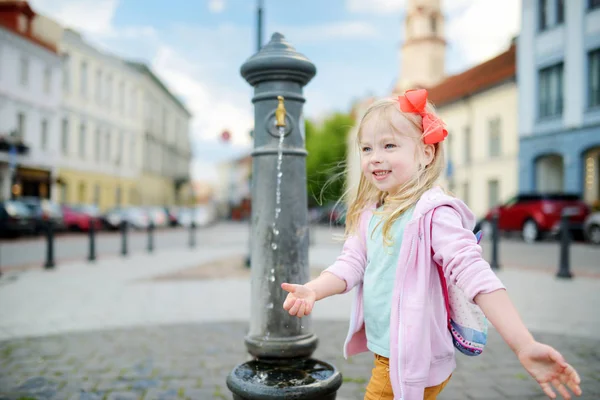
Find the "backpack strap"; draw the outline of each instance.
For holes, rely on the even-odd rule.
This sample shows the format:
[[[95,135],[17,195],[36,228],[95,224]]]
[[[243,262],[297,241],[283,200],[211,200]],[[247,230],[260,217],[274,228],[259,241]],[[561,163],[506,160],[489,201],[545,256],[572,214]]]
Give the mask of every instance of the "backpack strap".
[[[437,268],[442,288],[447,316],[448,327],[451,328],[451,323],[449,302],[449,298],[447,284],[443,271],[442,267],[433,259],[434,253],[433,248],[431,245],[432,260],[435,264]],[[433,240],[432,237],[432,227],[434,214],[436,209],[434,208],[431,219],[430,228],[430,232],[431,244]]]

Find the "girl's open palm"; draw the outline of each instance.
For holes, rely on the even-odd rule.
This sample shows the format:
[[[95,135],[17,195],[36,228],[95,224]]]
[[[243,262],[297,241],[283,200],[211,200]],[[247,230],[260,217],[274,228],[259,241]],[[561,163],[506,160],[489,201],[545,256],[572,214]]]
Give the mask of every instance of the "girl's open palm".
[[[294,316],[302,317],[311,313],[314,303],[316,300],[316,295],[315,291],[303,285],[285,283],[281,284],[282,289],[288,292],[286,299],[283,304],[283,308],[288,311],[290,315]]]
[[[577,396],[581,396],[580,379],[575,369],[567,363],[561,354],[553,348],[544,344],[537,342],[533,342],[518,352],[518,359],[532,377],[538,382],[545,393],[552,399],[557,398],[553,388],[557,390],[562,397],[566,399],[571,399],[571,395],[566,387]]]

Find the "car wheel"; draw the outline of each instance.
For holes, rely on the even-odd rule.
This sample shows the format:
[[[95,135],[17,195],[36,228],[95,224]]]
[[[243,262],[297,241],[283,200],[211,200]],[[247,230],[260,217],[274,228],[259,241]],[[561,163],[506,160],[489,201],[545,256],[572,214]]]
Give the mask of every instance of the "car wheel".
[[[600,243],[600,225],[592,224],[587,230],[587,236],[589,241],[594,244],[599,245]]]
[[[529,219],[525,221],[522,230],[522,234],[523,240],[527,243],[532,243],[536,242],[539,238],[539,229],[537,223],[533,219]]]

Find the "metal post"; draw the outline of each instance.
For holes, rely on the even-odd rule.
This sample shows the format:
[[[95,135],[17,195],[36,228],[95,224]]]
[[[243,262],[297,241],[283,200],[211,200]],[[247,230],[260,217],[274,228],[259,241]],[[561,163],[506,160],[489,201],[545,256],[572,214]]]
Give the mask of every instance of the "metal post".
[[[572,278],[572,275],[570,271],[570,260],[569,249],[571,238],[569,223],[569,218],[572,214],[569,209],[564,209],[561,215],[560,230],[561,239],[560,242],[560,260],[559,269],[556,276],[560,278]]]
[[[341,384],[341,374],[330,364],[310,358],[317,346],[317,337],[311,330],[311,317],[293,318],[282,306],[287,293],[281,289],[281,282],[303,284],[310,279],[308,260],[308,227],[306,180],[306,156],[303,120],[303,87],[316,75],[316,68],[305,56],[297,52],[280,33],[274,33],[269,42],[256,54],[248,59],[241,68],[241,74],[254,88],[253,102],[255,111],[253,163],[252,167],[251,260],[251,273],[250,326],[245,342],[248,352],[256,359],[237,366],[226,379],[235,400],[256,399],[334,399]],[[311,372],[316,365],[324,366],[317,379]],[[309,379],[298,378],[313,376]]]
[[[257,15],[257,52],[261,51],[262,45],[263,15],[263,2],[262,0],[258,0]]]
[[[123,220],[120,225],[121,235],[121,255],[123,256],[127,256],[128,250],[127,242],[127,238],[128,222],[125,220]]]
[[[195,248],[196,244],[196,225],[194,220],[192,220],[190,225],[189,240],[189,247],[191,248]]]
[[[95,241],[95,219],[91,217],[90,220],[89,231],[88,229],[89,237],[89,249],[88,262],[92,262],[96,260]]]
[[[154,224],[152,220],[150,220],[147,229],[148,236],[147,249],[148,252],[153,252],[154,248],[154,239],[153,235],[154,229]]]
[[[490,265],[492,269],[499,269],[500,265],[498,261],[498,254],[499,232],[499,225],[498,227],[499,220],[499,216],[497,211],[492,214],[492,259]]]
[[[47,220],[46,223],[47,250],[46,257],[46,261],[44,265],[44,269],[51,269],[55,267],[54,254],[54,235],[52,222],[49,220]]]

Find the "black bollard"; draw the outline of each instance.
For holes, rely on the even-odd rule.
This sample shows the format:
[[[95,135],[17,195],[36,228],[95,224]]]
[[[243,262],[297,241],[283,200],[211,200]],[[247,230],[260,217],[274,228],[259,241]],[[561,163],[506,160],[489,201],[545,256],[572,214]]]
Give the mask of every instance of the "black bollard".
[[[128,222],[125,220],[123,220],[120,225],[121,235],[121,255],[123,256],[127,256],[128,250],[127,242],[127,238]]]
[[[151,220],[148,225],[147,231],[148,233],[147,252],[153,252],[154,248],[154,239],[153,235],[154,229],[154,224],[152,220]]]
[[[500,265],[498,261],[498,254],[499,230],[499,225],[498,227],[499,217],[498,212],[494,212],[492,215],[492,259],[490,265],[492,269],[499,269]]]
[[[569,223],[569,218],[572,214],[568,208],[563,210],[561,215],[560,230],[561,237],[560,248],[560,260],[559,269],[556,276],[560,278],[572,278],[572,275],[570,271],[570,260],[569,249],[571,238]]]
[[[44,265],[44,269],[51,269],[55,267],[54,256],[54,235],[52,222],[48,220],[46,222],[47,246],[46,261]]]
[[[89,247],[88,262],[92,262],[96,260],[95,239],[95,219],[91,218],[88,232],[89,234]]]
[[[196,244],[196,225],[194,220],[192,220],[190,226],[189,245],[190,248],[195,248]]]

